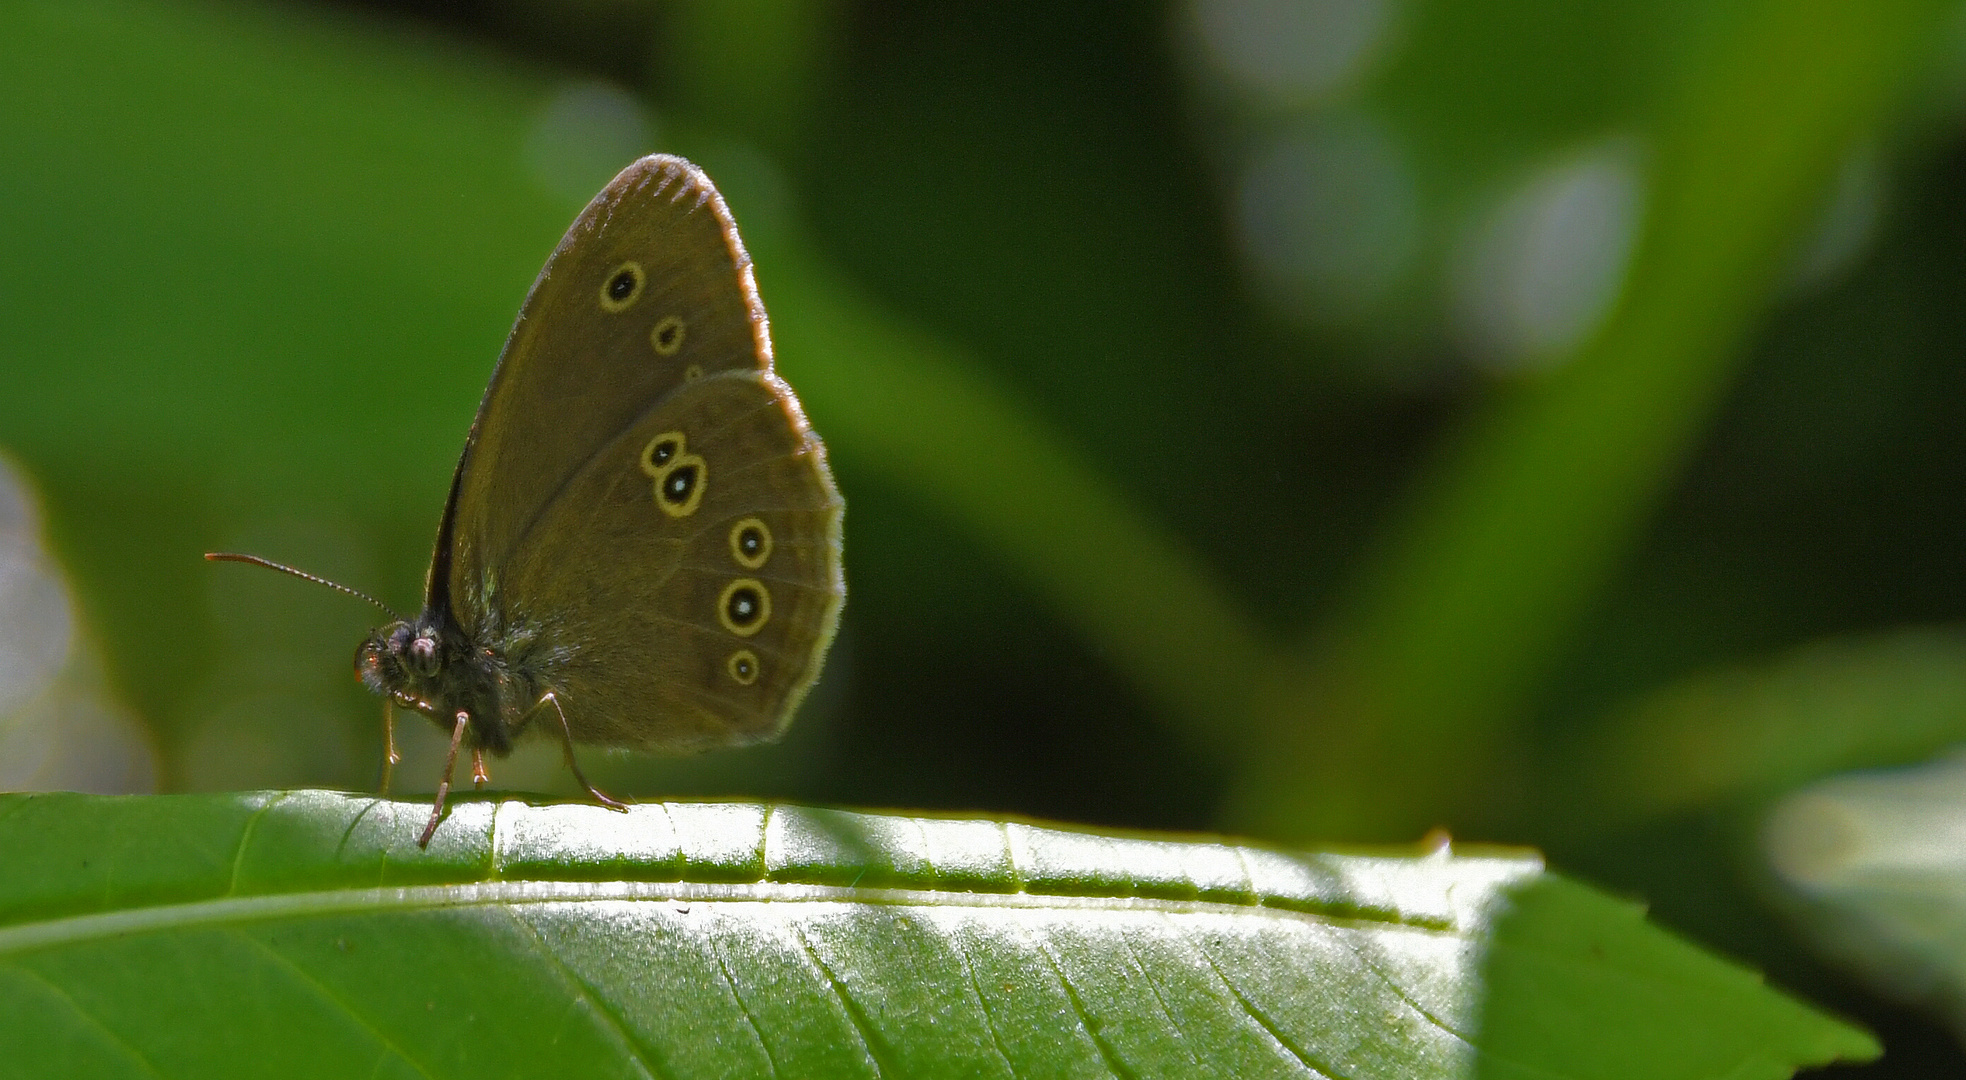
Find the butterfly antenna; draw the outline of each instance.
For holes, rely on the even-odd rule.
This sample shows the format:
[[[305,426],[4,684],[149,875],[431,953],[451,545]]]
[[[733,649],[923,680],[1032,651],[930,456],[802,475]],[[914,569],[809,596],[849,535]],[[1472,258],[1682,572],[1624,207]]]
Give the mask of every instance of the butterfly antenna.
[[[401,621],[402,617],[386,604],[369,595],[352,588],[280,563],[249,554],[222,552],[207,552],[204,557],[210,561],[225,561],[252,564],[291,575],[329,588],[363,600],[379,608],[395,620]]]

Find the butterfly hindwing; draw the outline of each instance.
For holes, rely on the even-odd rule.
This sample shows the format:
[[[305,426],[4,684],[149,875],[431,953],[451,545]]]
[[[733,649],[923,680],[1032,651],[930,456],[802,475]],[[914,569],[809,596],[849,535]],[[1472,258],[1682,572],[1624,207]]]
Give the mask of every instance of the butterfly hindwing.
[[[665,397],[592,458],[552,502],[505,566],[491,591],[501,624],[537,623],[551,646],[563,650],[556,685],[577,742],[684,751],[756,741],[777,735],[816,676],[836,625],[845,590],[840,565],[841,504],[818,439],[810,432],[788,387],[767,373],[729,372],[693,380]]]

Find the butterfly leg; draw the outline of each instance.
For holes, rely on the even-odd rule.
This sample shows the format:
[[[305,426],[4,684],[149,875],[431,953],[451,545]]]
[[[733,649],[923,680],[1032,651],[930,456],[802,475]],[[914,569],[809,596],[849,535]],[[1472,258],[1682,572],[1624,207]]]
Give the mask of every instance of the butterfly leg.
[[[612,809],[626,812],[627,805],[601,791],[589,782],[579,768],[574,753],[570,727],[561,705],[552,691],[546,691],[539,703],[550,703],[559,722],[565,761],[576,780],[593,800]]]
[[[379,794],[387,796],[390,790],[394,766],[401,761],[394,738],[394,722],[393,703],[385,698],[384,703],[384,719],[385,753],[379,789]]]
[[[481,788],[489,781],[486,765],[482,749],[473,749],[472,754],[472,769],[474,785]]]
[[[442,817],[463,735],[468,726],[470,716],[469,712],[459,711],[456,715],[456,721],[451,739],[444,772],[440,780],[430,818],[417,842],[419,847],[426,848]]]

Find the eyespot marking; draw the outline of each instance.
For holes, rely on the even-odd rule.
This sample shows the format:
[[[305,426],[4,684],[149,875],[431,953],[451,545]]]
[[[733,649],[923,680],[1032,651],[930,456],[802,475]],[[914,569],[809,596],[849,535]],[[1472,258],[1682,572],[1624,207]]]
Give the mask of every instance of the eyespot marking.
[[[697,488],[700,472],[697,465],[686,463],[680,463],[668,471],[658,485],[664,505],[671,507],[680,507],[689,503]]]
[[[737,522],[730,530],[729,541],[734,559],[743,567],[754,570],[763,567],[772,554],[773,540],[770,530],[760,518],[750,517]]]
[[[659,479],[668,468],[686,449],[686,437],[679,430],[658,434],[644,448],[640,456],[641,469],[652,478]]]
[[[702,501],[707,484],[707,467],[703,457],[692,454],[678,455],[654,480],[655,500],[664,512],[673,517],[686,517],[695,513]]]
[[[760,673],[760,667],[758,659],[754,653],[747,649],[739,649],[727,659],[727,669],[733,680],[742,685],[750,685],[756,681]]]
[[[745,637],[755,635],[769,621],[771,605],[769,593],[757,579],[744,578],[735,580],[724,589],[718,603],[718,616],[724,627],[733,633]]]
[[[612,313],[618,313],[627,309],[638,299],[646,283],[646,275],[640,264],[632,260],[619,265],[607,278],[600,289],[599,302],[603,310]]]
[[[679,316],[670,315],[658,322],[650,332],[650,341],[653,349],[658,355],[666,357],[675,355],[680,349],[686,334],[686,324]]]
[[[685,381],[693,381],[701,378],[703,374],[702,368],[698,365],[692,364],[685,369],[684,375]]]
[[[694,513],[700,505],[707,482],[707,464],[702,456],[686,453],[686,438],[682,432],[673,431],[656,435],[643,449],[639,457],[639,467],[653,482],[654,499],[663,511],[673,517],[685,517]]]

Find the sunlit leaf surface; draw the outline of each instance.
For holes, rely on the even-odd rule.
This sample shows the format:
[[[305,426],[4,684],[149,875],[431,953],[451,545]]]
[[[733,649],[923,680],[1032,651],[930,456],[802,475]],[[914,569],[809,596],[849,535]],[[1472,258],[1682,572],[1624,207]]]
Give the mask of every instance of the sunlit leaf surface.
[[[1015,822],[883,816],[764,804],[645,804],[629,812],[487,800],[458,803],[425,853],[412,843],[427,808],[340,793],[304,792],[165,797],[11,796],[0,802],[0,1071],[19,1076],[653,1077],[822,1076],[1782,1077],[1798,1064],[1875,1054],[1872,1042],[1644,923],[1638,910],[1548,875],[1533,854],[1295,854],[1236,844],[1073,832]]]

